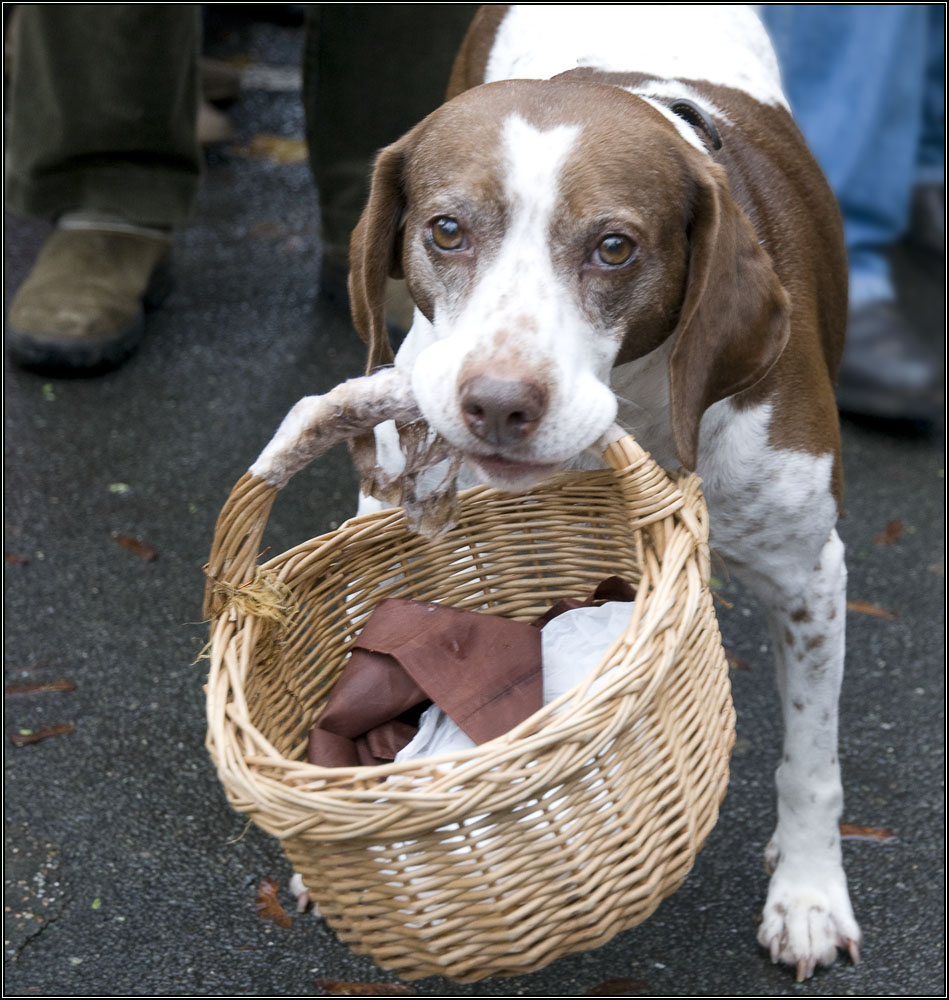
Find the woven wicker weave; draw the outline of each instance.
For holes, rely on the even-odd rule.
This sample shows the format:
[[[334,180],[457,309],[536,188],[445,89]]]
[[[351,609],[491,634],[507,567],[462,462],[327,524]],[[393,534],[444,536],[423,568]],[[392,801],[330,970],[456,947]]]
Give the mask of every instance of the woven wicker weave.
[[[207,745],[231,804],[281,840],[288,858],[340,939],[406,979],[440,974],[462,981],[530,972],[569,952],[595,947],[646,918],[684,879],[715,821],[725,789],[735,725],[726,665],[709,590],[706,511],[695,476],[675,483],[627,436],[606,448],[604,472],[562,474],[542,487],[515,497],[481,487],[463,494],[459,524],[436,542],[408,533],[399,509],[353,519],[333,532],[306,542],[256,567],[262,534],[277,490],[249,473],[238,482],[220,517],[208,570],[212,636]],[[455,757],[451,768],[440,757],[370,768],[325,769],[306,763],[306,740],[362,623],[378,601],[389,596],[439,602],[529,621],[562,596],[584,596],[605,576],[621,574],[639,587],[628,628],[587,681],[504,736]],[[270,594],[270,610],[264,616],[250,594]],[[591,692],[590,681],[617,667]]]

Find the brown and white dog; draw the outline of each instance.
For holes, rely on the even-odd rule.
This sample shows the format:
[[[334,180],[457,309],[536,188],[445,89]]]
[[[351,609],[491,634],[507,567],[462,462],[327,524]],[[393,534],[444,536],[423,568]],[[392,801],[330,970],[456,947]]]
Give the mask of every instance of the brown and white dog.
[[[770,619],[785,726],[784,753],[777,771],[778,821],[765,856],[773,872],[758,939],[774,960],[793,964],[800,980],[845,949],[857,961],[860,935],[849,901],[837,827],[842,801],[837,751],[837,702],[843,669],[846,570],[836,527],[841,487],[839,432],[833,390],[846,321],[846,268],[837,205],[789,114],[770,43],[751,9],[719,6],[527,5],[483,7],[469,31],[453,71],[448,102],[378,157],[370,197],[352,241],[350,289],[355,325],[371,348],[371,368],[393,362],[382,315],[386,278],[404,277],[416,305],[415,322],[394,363],[411,370],[413,391],[430,426],[461,451],[480,479],[510,490],[530,485],[585,451],[618,419],[665,466],[698,469],[710,510],[713,548],[761,597]]]

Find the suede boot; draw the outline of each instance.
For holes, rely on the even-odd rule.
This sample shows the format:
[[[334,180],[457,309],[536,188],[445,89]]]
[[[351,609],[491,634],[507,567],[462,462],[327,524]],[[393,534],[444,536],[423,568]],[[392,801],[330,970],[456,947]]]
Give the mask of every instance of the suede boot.
[[[67,224],[58,226],[41,249],[32,270],[11,303],[7,327],[7,346],[11,359],[22,367],[41,372],[79,375],[94,374],[117,366],[136,348],[144,333],[144,310],[159,305],[170,289],[168,258],[171,247],[170,235],[150,230],[144,232],[119,225],[102,228]]]

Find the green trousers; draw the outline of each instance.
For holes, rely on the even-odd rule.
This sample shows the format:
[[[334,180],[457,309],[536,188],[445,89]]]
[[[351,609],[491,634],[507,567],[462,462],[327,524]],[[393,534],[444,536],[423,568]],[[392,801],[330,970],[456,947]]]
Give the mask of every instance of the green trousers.
[[[199,5],[141,4],[87,5],[19,5],[11,82],[6,184],[8,207],[22,214],[48,219],[75,208],[111,212],[141,225],[175,227],[188,219],[201,176],[202,156],[194,134],[198,94],[197,61],[200,40]],[[472,4],[327,4],[309,6],[304,51],[304,100],[310,158],[320,197],[327,254],[344,261],[349,237],[365,199],[370,165],[376,151],[400,135],[440,104],[455,51],[477,6]]]
[[[118,214],[140,225],[171,227],[186,221],[201,177],[201,155],[195,135],[199,26],[197,5],[143,4],[88,5],[82,4],[27,4],[17,7],[9,111],[6,183],[8,207],[22,214],[49,219],[78,208]]]
[[[349,235],[366,200],[371,166],[375,153],[415,125],[442,103],[453,59],[478,4],[395,4],[318,4],[309,6],[304,53],[304,99],[310,160],[320,199],[325,255],[333,262],[347,261]]]

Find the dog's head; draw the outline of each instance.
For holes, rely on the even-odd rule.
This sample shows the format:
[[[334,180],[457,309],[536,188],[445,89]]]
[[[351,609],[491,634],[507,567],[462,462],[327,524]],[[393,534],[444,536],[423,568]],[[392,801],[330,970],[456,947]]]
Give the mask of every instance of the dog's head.
[[[724,172],[683,138],[672,122],[647,102],[618,88],[571,80],[503,82],[475,88],[450,101],[378,156],[368,203],[351,242],[350,293],[356,330],[370,344],[370,368],[392,361],[383,314],[386,277],[403,277],[427,322],[414,329],[413,389],[427,421],[497,486],[518,487],[535,481],[592,444],[612,423],[617,408],[608,380],[612,366],[648,355],[672,336],[669,370],[674,440],[681,462],[695,468],[700,416],[712,403],[749,387],[766,374],[788,339],[787,298],[748,220],[732,200]]]

